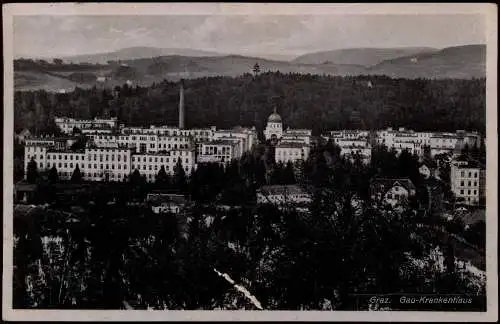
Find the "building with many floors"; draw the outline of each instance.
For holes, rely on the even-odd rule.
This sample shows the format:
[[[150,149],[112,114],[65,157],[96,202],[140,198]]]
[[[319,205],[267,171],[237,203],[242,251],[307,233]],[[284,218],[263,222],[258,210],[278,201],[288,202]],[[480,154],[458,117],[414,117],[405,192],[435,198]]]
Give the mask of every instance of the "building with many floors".
[[[61,149],[52,144],[25,145],[25,171],[31,160],[35,161],[39,170],[47,170],[53,167],[57,169],[59,177],[64,180],[70,179],[74,171],[78,167],[84,180],[91,181],[125,181],[131,173],[137,170],[146,177],[147,182],[153,182],[162,166],[168,174],[173,174],[175,164],[179,161],[188,176],[196,167],[194,148],[181,148],[158,152],[139,152],[125,145],[105,143],[105,144],[89,141],[84,149],[74,150],[67,147]]]
[[[463,156],[461,156],[451,161],[450,179],[451,185],[451,189],[457,199],[464,201],[462,202],[469,205],[475,205],[479,204],[480,198],[484,198],[485,194],[485,168],[478,162]]]

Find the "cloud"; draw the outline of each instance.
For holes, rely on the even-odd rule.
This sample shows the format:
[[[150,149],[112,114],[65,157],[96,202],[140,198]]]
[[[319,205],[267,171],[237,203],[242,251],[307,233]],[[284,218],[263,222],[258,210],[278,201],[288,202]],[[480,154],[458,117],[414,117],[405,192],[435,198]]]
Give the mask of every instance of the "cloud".
[[[16,16],[14,20],[14,52],[35,56],[54,55],[66,55],[110,51],[129,46],[146,46],[191,48],[238,54],[245,53],[276,53],[286,54],[355,47],[425,46],[442,47],[461,44],[485,42],[485,19],[477,15],[319,15],[254,15],[226,15],[104,16]]]

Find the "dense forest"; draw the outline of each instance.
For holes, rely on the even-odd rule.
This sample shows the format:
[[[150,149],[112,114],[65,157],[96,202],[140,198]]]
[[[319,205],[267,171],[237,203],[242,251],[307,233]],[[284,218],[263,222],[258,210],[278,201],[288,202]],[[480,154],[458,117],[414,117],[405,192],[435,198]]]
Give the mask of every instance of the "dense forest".
[[[84,63],[80,63],[76,64],[72,63],[65,63],[60,59],[55,59],[51,62],[44,60],[40,60],[24,59],[23,58],[14,60],[14,70],[17,71],[54,71],[58,72],[71,71],[80,71],[93,70],[93,69],[105,67],[104,65]]]
[[[451,131],[462,129],[485,131],[486,101],[485,79],[460,80],[456,79],[433,80],[427,79],[395,79],[383,76],[362,76],[348,77],[302,74],[285,74],[278,72],[254,75],[248,74],[237,77],[212,77],[184,80],[187,127],[214,125],[220,128],[229,128],[237,125],[246,126],[256,126],[260,132],[264,128],[268,116],[276,104],[286,127],[313,129],[313,135],[331,129],[354,128],[378,129],[390,126],[411,128],[417,130],[432,130]],[[123,123],[132,125],[163,124],[177,125],[178,115],[179,83],[164,81],[148,87],[130,87],[126,85],[112,89],[93,88],[87,90],[79,88],[70,93],[49,93],[42,91],[15,92],[14,108],[16,132],[26,128],[36,132],[44,132],[50,125],[52,116],[69,116],[87,118],[105,115],[118,116]]]

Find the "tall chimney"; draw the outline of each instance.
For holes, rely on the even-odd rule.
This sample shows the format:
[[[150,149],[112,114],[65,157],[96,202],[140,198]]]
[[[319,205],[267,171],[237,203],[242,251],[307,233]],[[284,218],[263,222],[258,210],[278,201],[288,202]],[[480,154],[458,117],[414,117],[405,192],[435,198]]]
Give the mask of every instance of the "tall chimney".
[[[184,129],[185,125],[184,116],[184,95],[183,80],[181,80],[180,83],[179,103],[179,129]]]

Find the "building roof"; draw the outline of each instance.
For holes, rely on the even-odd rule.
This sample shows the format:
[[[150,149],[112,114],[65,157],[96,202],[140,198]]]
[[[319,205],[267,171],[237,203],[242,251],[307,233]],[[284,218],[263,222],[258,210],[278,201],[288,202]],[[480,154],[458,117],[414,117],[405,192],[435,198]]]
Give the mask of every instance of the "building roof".
[[[52,149],[47,150],[47,154],[57,153],[64,154],[83,154],[85,153],[85,149],[76,149],[64,148],[60,149],[54,148],[50,148]]]
[[[270,122],[281,123],[282,121],[281,117],[277,112],[275,107],[273,112],[268,118],[268,122]]]
[[[31,135],[31,132],[27,129],[26,128],[24,129],[18,133],[18,136],[22,136],[26,137]]]
[[[260,193],[267,195],[274,195],[293,194],[305,194],[307,193],[304,189],[297,185],[268,185],[266,186],[262,186],[259,190]]]
[[[456,167],[461,168],[476,168],[485,169],[485,165],[484,165],[480,162],[466,155],[460,155],[451,162],[465,162],[468,164],[464,165],[455,165]]]
[[[339,143],[338,146],[342,149],[371,149],[371,145],[369,143],[365,142],[365,145],[358,145],[354,143],[344,144]]]
[[[457,139],[458,137],[458,135],[457,134],[449,133],[433,133],[431,137],[432,138],[442,138]]]
[[[399,185],[403,187],[409,191],[415,191],[416,188],[412,181],[408,178],[386,178],[374,177],[370,182],[370,187],[373,192],[379,192],[384,194],[390,189],[397,185]]]
[[[157,192],[152,192],[154,193],[149,193],[146,198],[146,201],[151,203],[153,204],[157,204],[168,203],[181,205],[186,203],[186,198],[184,195],[167,193]]]

